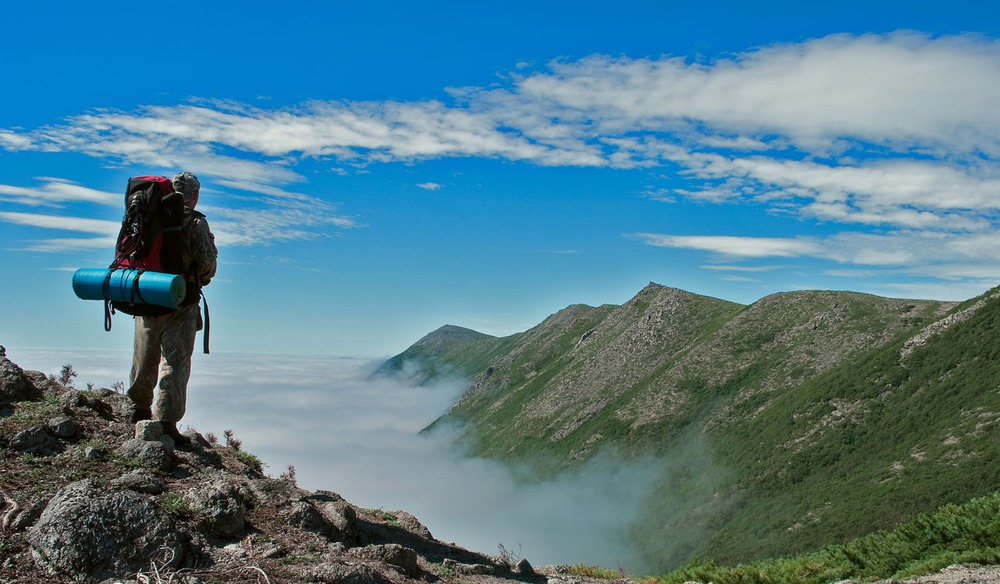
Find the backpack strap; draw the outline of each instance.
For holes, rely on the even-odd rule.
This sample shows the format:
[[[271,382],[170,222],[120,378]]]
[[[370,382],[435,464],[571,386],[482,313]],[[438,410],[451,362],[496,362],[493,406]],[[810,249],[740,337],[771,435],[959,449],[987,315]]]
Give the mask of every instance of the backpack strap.
[[[200,294],[203,305],[204,314],[203,325],[204,323],[203,334],[203,354],[210,354],[209,346],[210,332],[210,318],[209,309],[206,297],[203,290],[201,290]]]

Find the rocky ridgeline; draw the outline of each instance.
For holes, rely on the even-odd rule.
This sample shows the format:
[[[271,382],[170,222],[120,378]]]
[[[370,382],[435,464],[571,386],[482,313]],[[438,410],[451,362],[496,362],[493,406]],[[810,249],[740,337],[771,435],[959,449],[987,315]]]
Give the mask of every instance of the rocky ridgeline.
[[[357,508],[332,491],[309,492],[296,486],[293,469],[276,479],[262,474],[260,461],[227,435],[227,445],[188,430],[192,445],[182,450],[163,434],[158,422],[127,423],[128,398],[110,389],[79,391],[36,371],[23,371],[0,349],[0,583],[68,582],[170,582],[188,584],[207,582],[332,582],[358,584],[423,582],[580,581],[559,568],[533,569],[527,561],[506,555],[491,557],[438,541],[409,513]]]

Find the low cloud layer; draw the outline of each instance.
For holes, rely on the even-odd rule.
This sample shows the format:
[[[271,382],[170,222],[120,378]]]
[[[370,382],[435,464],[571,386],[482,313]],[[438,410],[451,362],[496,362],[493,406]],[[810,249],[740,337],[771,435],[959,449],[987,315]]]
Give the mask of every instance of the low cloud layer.
[[[600,457],[582,468],[543,483],[523,483],[510,470],[490,461],[459,456],[445,435],[427,437],[417,433],[451,406],[461,386],[454,384],[428,388],[412,387],[389,380],[368,380],[369,363],[361,360],[320,357],[215,354],[195,356],[187,414],[180,424],[220,436],[231,428],[247,449],[266,461],[265,471],[275,477],[294,465],[300,487],[333,490],[358,506],[411,512],[439,539],[487,554],[499,554],[499,546],[538,565],[584,563],[641,573],[648,567],[629,540],[629,531],[638,520],[641,506],[655,487],[662,467],[647,461],[626,462]],[[55,373],[69,361],[80,374],[75,385],[110,386],[127,376],[131,356],[125,352],[8,351],[8,356],[22,367]]]

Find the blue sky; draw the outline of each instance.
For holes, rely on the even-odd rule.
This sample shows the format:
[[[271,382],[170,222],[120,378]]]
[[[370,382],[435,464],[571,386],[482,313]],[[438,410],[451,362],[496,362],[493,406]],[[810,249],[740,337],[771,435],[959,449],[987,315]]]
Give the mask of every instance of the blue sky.
[[[446,322],[501,336],[526,329],[571,303],[623,303],[650,281],[747,304],[770,293],[808,288],[849,289],[896,297],[966,299],[1000,283],[1000,13],[987,2],[623,2],[227,3],[152,4],[47,2],[8,7],[0,24],[0,90],[0,269],[3,273],[0,342],[10,347],[128,349],[131,337],[129,317],[118,315],[112,333],[104,333],[100,303],[77,300],[69,287],[72,270],[109,264],[127,177],[190,170],[203,180],[200,209],[207,214],[220,246],[219,276],[208,289],[215,351],[389,356]]]

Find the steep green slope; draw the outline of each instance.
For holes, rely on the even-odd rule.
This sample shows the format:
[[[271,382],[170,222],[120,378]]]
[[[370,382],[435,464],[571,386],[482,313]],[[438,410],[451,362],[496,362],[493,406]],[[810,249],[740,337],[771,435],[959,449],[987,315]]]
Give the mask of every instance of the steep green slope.
[[[986,494],[1000,486],[1000,299],[991,293],[973,310],[914,349],[900,340],[843,364],[782,393],[769,406],[741,424],[718,427],[712,432],[718,460],[737,469],[738,487],[748,506],[736,513],[712,537],[705,550],[728,559],[746,559],[765,554],[813,549],[831,541],[840,541],[893,526],[916,513]],[[762,534],[756,543],[749,543],[745,535],[752,529]]]
[[[940,302],[890,299],[849,292],[809,291],[775,294],[745,307],[652,284],[623,306],[568,307],[526,333],[458,346],[436,363],[471,375],[470,387],[445,419],[461,422],[470,452],[520,464],[531,462],[542,477],[571,467],[606,449],[625,456],[655,456],[663,477],[633,531],[633,540],[652,564],[663,570],[698,556],[733,562],[809,550],[892,526],[914,514],[990,492],[1000,481],[1000,367],[997,363],[999,306],[994,291],[962,306]]]
[[[468,345],[447,362],[472,363],[469,353],[479,350],[480,362],[485,364],[449,416],[465,423],[476,454],[517,461],[529,456],[558,459],[561,467],[571,466],[608,444],[634,454],[664,449],[689,423],[710,414],[716,423],[735,423],[769,400],[771,395],[838,364],[850,356],[885,343],[929,318],[940,303],[902,301],[844,292],[800,292],[770,296],[748,307],[652,284],[623,306],[568,307],[529,331],[499,341],[487,351]]]
[[[677,361],[742,307],[735,304],[650,284],[626,305],[598,307],[572,306],[546,319],[543,323],[513,340],[510,351],[496,358],[475,379],[449,416],[463,421],[474,453],[507,460],[536,462],[543,469],[564,468],[588,457],[606,442],[623,446],[631,442],[630,422],[616,415],[623,397],[644,392],[650,378]]]

